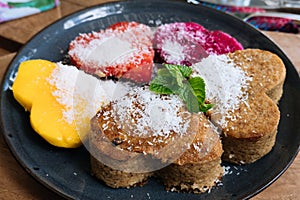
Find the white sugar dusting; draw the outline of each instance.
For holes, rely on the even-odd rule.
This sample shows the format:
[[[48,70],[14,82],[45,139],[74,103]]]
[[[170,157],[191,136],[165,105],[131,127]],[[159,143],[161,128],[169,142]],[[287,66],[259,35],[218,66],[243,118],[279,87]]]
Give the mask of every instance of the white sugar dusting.
[[[206,33],[205,29],[201,30],[200,26],[198,31],[191,31],[186,23],[172,23],[170,24],[166,24],[159,26],[155,34],[156,48],[162,51],[160,53],[167,63],[180,64],[185,61],[193,63],[200,60],[206,53],[203,47],[205,43]]]
[[[99,66],[104,66],[116,64],[119,64],[122,60],[121,58],[131,55],[137,52],[139,50],[133,47],[132,47],[130,43],[126,41],[121,40],[120,38],[115,37],[111,37],[103,40],[94,40],[90,42],[91,47],[86,49],[87,56],[87,60],[91,61]]]
[[[185,59],[184,54],[184,49],[182,45],[175,41],[167,40],[162,45],[162,51],[166,53],[168,56],[166,57],[166,61],[169,63],[178,63],[180,61]]]
[[[112,101],[111,115],[117,123],[122,122],[123,129],[127,128],[131,130],[130,133],[131,134],[139,136],[161,136],[168,137],[172,131],[173,131],[179,135],[182,135],[186,133],[189,125],[189,119],[190,113],[181,110],[184,105],[178,97],[174,95],[166,96],[158,95],[150,91],[148,87],[144,86],[145,87],[134,87],[128,94],[113,102]],[[184,112],[186,112],[184,116],[182,116]]]
[[[127,30],[110,29],[102,30],[98,32],[94,32],[87,34],[82,34],[71,42],[71,47],[69,51],[69,55],[78,59],[83,63],[90,68],[94,68],[99,69],[109,66],[116,66],[128,63],[141,64],[143,57],[139,55],[147,54],[145,55],[151,55],[153,50],[152,51],[151,41],[153,36],[153,32],[151,30],[148,26],[141,24],[136,25],[138,26],[130,26],[125,29]]]
[[[57,63],[57,67],[53,71],[51,75],[48,79],[48,82],[54,87],[52,93],[58,103],[62,105],[64,108],[62,112],[64,120],[71,125],[75,121],[77,117],[81,119],[85,117],[89,119],[93,117],[103,104],[105,104],[114,99],[114,91],[116,91],[116,87],[122,84],[117,84],[110,80],[104,81],[96,78],[77,69],[76,67],[64,65],[60,63]]]
[[[66,121],[70,124],[72,123],[74,119],[73,114],[73,96],[75,85],[74,77],[76,81],[76,78],[78,74],[78,70],[75,69],[71,67],[70,68],[60,67],[60,65],[58,65],[53,71],[51,75],[51,77],[49,77],[48,82],[55,87],[53,91],[52,90],[52,94],[61,105],[65,106],[65,108],[63,111],[63,116]]]
[[[236,176],[241,175],[239,174],[244,174],[248,173],[248,170],[246,169],[242,166],[223,166],[224,171],[224,175],[232,175],[232,174]]]
[[[213,109],[213,115],[218,116],[216,121],[223,129],[227,124],[226,118],[230,118],[230,112],[234,111],[234,110],[239,108],[241,102],[246,102],[248,98],[247,91],[248,86],[252,78],[248,76],[245,71],[235,65],[233,61],[226,55],[210,55],[209,57],[205,58],[200,62],[193,65],[194,72],[193,76],[200,76],[204,79],[206,86],[206,97],[209,101],[215,105]]]

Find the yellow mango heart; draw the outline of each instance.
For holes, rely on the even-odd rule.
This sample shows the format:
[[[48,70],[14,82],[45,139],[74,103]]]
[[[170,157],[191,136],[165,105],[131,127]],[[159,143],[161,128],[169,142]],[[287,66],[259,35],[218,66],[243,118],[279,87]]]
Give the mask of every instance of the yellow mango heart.
[[[72,66],[68,66],[58,63],[54,63],[44,60],[31,60],[21,63],[16,78],[12,87],[13,94],[15,98],[26,110],[30,112],[30,119],[31,125],[36,132],[51,144],[58,147],[73,148],[80,146],[83,140],[88,133],[90,128],[90,120],[96,113],[103,103],[108,102],[108,96],[105,89],[102,88],[101,81],[94,77],[83,72]],[[114,85],[112,81],[105,81],[105,84]],[[92,100],[95,96],[96,100]]]
[[[39,87],[48,87],[43,84],[47,84],[45,80],[48,76],[49,78],[56,65],[57,64],[44,60],[29,60],[31,61],[22,62],[20,65],[17,76],[15,80],[12,88],[14,97],[25,109],[25,110],[30,111],[32,106],[33,99],[36,97],[37,91]]]

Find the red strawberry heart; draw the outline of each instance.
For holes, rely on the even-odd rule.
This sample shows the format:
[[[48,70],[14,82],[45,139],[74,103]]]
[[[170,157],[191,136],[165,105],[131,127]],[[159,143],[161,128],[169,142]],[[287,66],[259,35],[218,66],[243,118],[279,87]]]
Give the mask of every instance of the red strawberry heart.
[[[152,32],[148,26],[134,22],[121,22],[113,25],[104,30],[99,31],[86,34],[81,34],[70,43],[69,49],[69,53],[71,61],[74,65],[88,73],[97,75],[101,77],[106,77],[113,76],[117,78],[126,78],[140,82],[146,82],[150,81],[154,55],[154,51],[152,47]]]

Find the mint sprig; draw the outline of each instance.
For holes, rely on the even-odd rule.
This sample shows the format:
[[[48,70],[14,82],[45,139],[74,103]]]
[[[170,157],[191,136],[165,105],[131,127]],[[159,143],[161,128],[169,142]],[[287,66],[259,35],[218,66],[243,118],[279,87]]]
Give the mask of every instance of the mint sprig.
[[[205,85],[204,80],[200,77],[190,77],[192,73],[192,69],[187,66],[164,64],[165,68],[159,69],[156,77],[151,81],[149,89],[153,92],[159,94],[163,94],[167,95],[172,94],[178,95],[180,99],[184,102],[188,110],[188,111],[197,113],[198,112],[207,112],[214,105],[205,103],[205,95],[206,97],[205,89]]]

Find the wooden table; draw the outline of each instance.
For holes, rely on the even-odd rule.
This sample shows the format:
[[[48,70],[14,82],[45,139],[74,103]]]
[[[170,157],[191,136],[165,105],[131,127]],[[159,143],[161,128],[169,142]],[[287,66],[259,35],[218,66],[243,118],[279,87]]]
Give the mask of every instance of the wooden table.
[[[51,23],[64,16],[89,6],[96,5],[107,1],[103,0],[90,0],[86,1],[76,0],[61,0],[61,5],[57,8],[32,16],[5,23],[0,25],[0,79],[2,79],[4,73],[9,63],[17,51],[35,34],[43,28]],[[0,200],[5,199],[5,200],[26,199],[36,200],[40,199],[44,200],[51,199],[62,199],[61,197],[44,187],[30,176],[17,162],[9,150],[1,134],[0,139]],[[278,180],[265,190],[253,198],[257,200],[282,199],[300,199],[300,194],[298,191],[300,187],[300,155],[298,155],[291,166]],[[289,34],[273,32],[265,32],[274,42],[278,44],[292,61],[298,72],[300,72],[300,58],[299,54],[300,46],[300,35]]]

